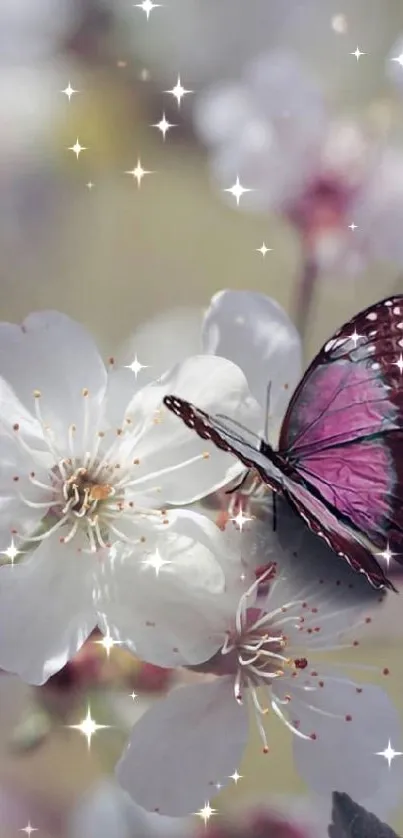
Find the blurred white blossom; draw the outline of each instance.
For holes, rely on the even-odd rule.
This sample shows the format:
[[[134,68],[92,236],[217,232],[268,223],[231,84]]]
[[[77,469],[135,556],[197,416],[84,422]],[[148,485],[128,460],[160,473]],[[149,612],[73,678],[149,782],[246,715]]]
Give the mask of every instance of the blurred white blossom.
[[[255,211],[280,213],[293,223],[301,234],[307,252],[319,271],[337,270],[352,274],[359,272],[372,260],[384,260],[403,265],[403,242],[400,232],[399,219],[403,209],[403,153],[366,133],[352,120],[335,120],[330,117],[319,89],[296,58],[289,54],[272,52],[254,61],[246,70],[240,84],[221,84],[201,96],[195,107],[195,120],[199,133],[210,148],[212,171],[218,185],[224,190],[238,177],[243,185],[253,190],[242,195],[242,207]]]

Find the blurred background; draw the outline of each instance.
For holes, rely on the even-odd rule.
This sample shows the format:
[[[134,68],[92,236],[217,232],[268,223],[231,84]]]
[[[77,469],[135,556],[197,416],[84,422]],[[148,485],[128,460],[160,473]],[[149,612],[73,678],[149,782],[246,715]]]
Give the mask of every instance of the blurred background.
[[[121,0],[2,0],[0,7],[0,98],[2,114],[0,138],[0,319],[18,321],[33,309],[58,308],[89,326],[106,356],[124,344],[141,324],[171,307],[206,307],[212,294],[222,288],[259,290],[276,298],[301,325],[307,361],[334,329],[356,311],[389,294],[403,291],[403,5],[397,0],[253,0],[170,0],[154,8]],[[62,835],[64,816],[98,777],[111,771],[131,723],[168,683],[170,674],[150,671],[113,649],[110,660],[104,648],[90,644],[91,653],[52,686],[36,691],[7,676],[0,677],[0,817],[0,838],[10,838],[30,820],[40,836]],[[276,761],[267,766],[254,742],[246,755],[242,781],[221,796],[223,807],[251,793],[304,791],[292,767],[288,734],[273,721],[272,730]],[[360,647],[360,661],[391,670],[387,686],[403,712],[401,639],[395,624],[403,624],[397,597],[386,605]],[[112,728],[100,732],[89,752],[85,739],[65,726],[82,721],[90,694],[93,717]],[[228,191],[239,176],[241,185],[260,193],[261,201],[238,200]],[[263,54],[269,57],[261,79],[253,62]],[[359,252],[353,265],[348,257],[353,236]],[[258,168],[273,150],[272,169]],[[269,186],[278,175],[277,192],[273,197]],[[397,812],[394,823],[403,831],[403,818]],[[254,114],[245,109],[253,95]]]

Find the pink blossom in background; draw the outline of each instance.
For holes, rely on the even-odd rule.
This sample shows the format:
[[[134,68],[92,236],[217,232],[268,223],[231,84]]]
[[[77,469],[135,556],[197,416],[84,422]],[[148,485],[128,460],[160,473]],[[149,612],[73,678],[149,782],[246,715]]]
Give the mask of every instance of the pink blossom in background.
[[[210,150],[212,173],[221,190],[230,187],[238,175],[242,185],[253,190],[242,195],[241,208],[261,212],[280,213],[295,225],[301,235],[307,257],[313,261],[317,271],[339,271],[355,275],[373,260],[387,260],[403,267],[403,247],[399,219],[403,211],[403,155],[399,148],[390,147],[370,135],[354,120],[334,118],[328,111],[320,86],[310,77],[294,55],[281,52],[272,52],[261,57],[247,66],[240,83],[217,85],[201,96],[195,106],[195,121],[198,132]],[[222,191],[228,201],[233,201],[232,196]]]

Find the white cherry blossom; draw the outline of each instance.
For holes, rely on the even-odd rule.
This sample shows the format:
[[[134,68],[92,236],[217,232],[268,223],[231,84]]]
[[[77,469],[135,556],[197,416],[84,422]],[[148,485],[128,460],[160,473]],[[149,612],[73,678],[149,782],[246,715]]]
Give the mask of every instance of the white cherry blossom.
[[[276,535],[271,534],[261,560],[269,563],[263,575],[241,596],[235,618],[230,620],[211,615],[210,631],[215,638],[221,634],[221,649],[207,662],[195,670],[209,674],[208,680],[175,689],[141,718],[134,727],[128,746],[117,767],[118,780],[140,806],[165,815],[180,816],[199,809],[217,783],[225,786],[235,770],[241,771],[241,760],[248,737],[250,719],[254,719],[268,760],[276,759],[265,724],[266,716],[277,715],[291,732],[295,763],[298,771],[311,790],[328,797],[334,789],[346,791],[358,801],[381,801],[393,792],[395,803],[401,781],[398,766],[389,767],[375,755],[391,737],[399,743],[401,732],[398,715],[386,692],[378,686],[358,683],[348,677],[343,666],[323,661],[323,653],[358,644],[354,631],[369,619],[367,605],[378,598],[375,592],[368,593],[360,581],[337,562],[331,552],[320,544],[316,558],[303,548],[287,555],[280,553]],[[269,562],[274,550],[278,558],[276,565]],[[256,536],[256,549],[260,552],[260,537]],[[262,532],[271,526],[266,520]]]
[[[189,503],[225,485],[233,468],[233,459],[206,445],[161,407],[163,395],[175,391],[215,412],[223,410],[241,421],[259,422],[259,408],[248,392],[244,374],[228,360],[202,355],[185,360],[144,389],[135,386],[135,375],[127,369],[106,368],[92,339],[79,324],[53,311],[31,314],[22,325],[0,324],[0,457],[3,465],[0,480],[0,551],[7,551],[11,540],[21,552],[14,562],[0,568],[0,666],[33,683],[42,683],[72,657],[98,622],[143,657],[163,665],[204,660],[211,650],[198,644],[197,614],[203,615],[204,597],[215,599],[227,587],[227,567],[236,567],[233,553],[217,541],[218,530],[210,520],[189,510],[167,510],[167,505]],[[186,612],[195,616],[193,637],[180,635]]]

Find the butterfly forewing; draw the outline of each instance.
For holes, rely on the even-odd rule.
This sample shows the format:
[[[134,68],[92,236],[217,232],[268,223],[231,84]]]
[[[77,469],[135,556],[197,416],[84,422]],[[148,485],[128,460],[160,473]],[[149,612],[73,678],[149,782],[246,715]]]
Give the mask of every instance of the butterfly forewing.
[[[280,439],[280,453],[295,470],[295,479],[311,488],[315,496],[337,511],[342,522],[363,533],[375,544],[383,548],[389,545],[398,561],[403,559],[403,296],[387,299],[368,308],[336,332],[333,338],[327,342],[312,363],[292,399],[283,424]]]

